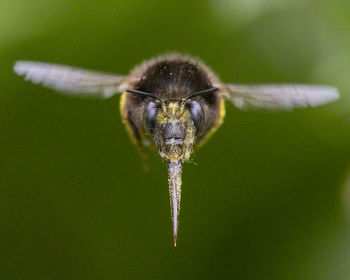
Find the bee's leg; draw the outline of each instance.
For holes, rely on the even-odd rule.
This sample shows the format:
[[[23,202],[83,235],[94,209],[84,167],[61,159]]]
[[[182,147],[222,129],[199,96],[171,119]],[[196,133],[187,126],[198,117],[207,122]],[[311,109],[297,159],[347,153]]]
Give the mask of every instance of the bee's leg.
[[[140,153],[142,167],[144,171],[148,171],[149,170],[148,159],[147,155],[144,149],[144,147],[140,133],[135,124],[131,119],[131,118],[128,117],[125,121],[128,133],[133,143],[134,142],[135,143]]]
[[[140,153],[142,166],[144,170],[148,170],[148,162],[146,153],[145,153],[141,130],[143,129],[142,124],[137,125],[138,121],[137,122],[139,115],[132,112],[136,111],[131,108],[137,107],[137,102],[130,97],[129,93],[124,92],[121,97],[120,102],[120,110],[123,122],[125,125],[129,136],[131,140],[137,147]]]
[[[140,153],[141,160],[141,164],[144,171],[148,171],[149,169],[148,159],[147,154],[146,154],[143,146],[138,144],[137,147]]]
[[[144,146],[142,145],[138,145],[138,149],[140,153],[141,160],[141,164],[144,171],[148,171],[149,169],[148,158],[146,152],[145,154]]]

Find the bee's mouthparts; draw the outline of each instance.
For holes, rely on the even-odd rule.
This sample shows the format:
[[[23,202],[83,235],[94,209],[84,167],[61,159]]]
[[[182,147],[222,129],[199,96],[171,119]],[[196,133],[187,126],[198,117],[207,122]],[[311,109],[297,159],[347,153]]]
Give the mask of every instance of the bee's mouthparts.
[[[169,122],[163,125],[163,135],[165,144],[173,146],[174,145],[182,145],[186,136],[186,127],[185,123],[177,121],[175,122]]]
[[[179,160],[174,162],[169,162],[168,165],[168,171],[169,191],[170,197],[171,211],[173,226],[173,234],[174,246],[176,246],[178,231],[178,217],[180,212],[181,190],[181,186],[182,182],[181,180],[182,168],[182,164]]]

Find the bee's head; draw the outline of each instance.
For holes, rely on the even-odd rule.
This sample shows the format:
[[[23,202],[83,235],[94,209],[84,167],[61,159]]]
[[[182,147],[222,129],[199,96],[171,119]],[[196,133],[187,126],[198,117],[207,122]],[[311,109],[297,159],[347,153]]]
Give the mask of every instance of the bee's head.
[[[187,99],[181,99],[183,100],[161,101],[150,101],[146,107],[144,113],[144,126],[146,130],[154,139],[158,147],[160,156],[168,161],[173,162],[178,160],[183,161],[188,160],[191,155],[196,136],[200,133],[205,120],[205,116],[202,108],[199,102]]]
[[[197,137],[201,135],[204,130],[206,118],[200,101],[201,95],[214,92],[218,88],[209,88],[209,89],[196,92],[184,98],[163,99],[150,93],[144,92],[137,90],[129,90],[127,91],[142,95],[147,101],[143,115],[143,121],[145,130],[154,140],[157,145],[160,156],[169,162],[185,161],[189,159],[196,141]]]

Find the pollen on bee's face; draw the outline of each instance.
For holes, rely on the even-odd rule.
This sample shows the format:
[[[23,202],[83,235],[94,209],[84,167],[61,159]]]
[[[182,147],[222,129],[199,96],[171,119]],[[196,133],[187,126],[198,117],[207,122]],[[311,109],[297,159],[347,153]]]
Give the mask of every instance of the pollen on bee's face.
[[[194,134],[193,123],[190,117],[190,113],[181,102],[172,102],[165,104],[163,104],[157,117],[157,121],[159,126],[159,130],[157,142],[159,153],[161,157],[169,161],[186,160],[191,156],[194,139]]]
[[[171,121],[180,120],[185,110],[184,106],[179,102],[175,101],[176,102],[165,102],[161,104],[161,109],[158,116],[158,120],[160,124]]]

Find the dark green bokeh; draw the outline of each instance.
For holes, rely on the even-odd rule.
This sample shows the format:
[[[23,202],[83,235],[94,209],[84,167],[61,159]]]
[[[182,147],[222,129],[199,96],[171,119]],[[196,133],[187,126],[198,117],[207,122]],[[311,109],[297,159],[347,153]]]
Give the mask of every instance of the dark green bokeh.
[[[349,214],[350,193],[346,181],[350,161],[349,102],[349,68],[350,8],[346,1],[277,1],[257,0],[165,1],[157,0],[103,1],[83,0],[43,1],[5,0],[0,3],[2,14],[0,36],[1,80],[0,107],[1,148],[0,175],[0,279],[85,279],[349,279],[350,243]],[[171,51],[178,51],[200,57],[214,69],[223,81],[244,83],[271,82],[327,83],[340,88],[342,98],[339,102],[320,108],[289,113],[243,112],[228,104],[225,122],[211,140],[194,155],[194,164],[185,164],[183,178],[183,199],[178,247],[172,247],[170,212],[165,164],[150,152],[150,172],[143,173],[137,151],[127,136],[119,115],[119,96],[107,100],[77,99],[56,94],[49,90],[27,83],[12,73],[12,64],[19,59],[47,61],[125,74],[138,63],[155,55]]]

